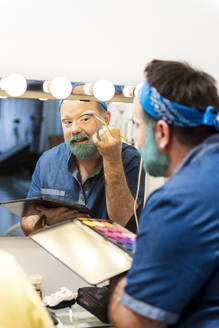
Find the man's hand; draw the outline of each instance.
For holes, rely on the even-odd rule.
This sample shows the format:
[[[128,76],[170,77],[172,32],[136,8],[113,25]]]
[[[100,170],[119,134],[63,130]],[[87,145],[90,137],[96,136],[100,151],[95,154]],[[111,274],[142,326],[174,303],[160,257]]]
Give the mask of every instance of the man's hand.
[[[89,217],[89,215],[85,213],[80,212],[76,210],[67,208],[67,207],[50,208],[43,206],[39,205],[37,206],[29,205],[26,209],[21,219],[21,227],[25,234],[25,235],[29,235],[31,233],[44,227],[45,223],[45,219],[48,225],[52,225],[70,219],[77,217]]]
[[[97,147],[99,152],[105,161],[106,160],[114,161],[119,158],[121,158],[121,154],[122,144],[120,136],[120,132],[119,129],[109,126],[103,126],[103,128],[99,130],[99,136],[101,140],[98,139],[97,134],[93,134],[93,141]]]
[[[126,225],[133,214],[134,202],[134,198],[129,188],[125,174],[124,169],[122,158],[122,144],[119,129],[109,126],[105,126],[99,130],[99,135],[101,140],[98,140],[97,134],[93,135],[93,140],[103,160],[103,164],[105,184],[106,202],[107,208],[107,212],[110,219],[124,226]]]
[[[25,235],[29,235],[32,232],[40,229],[43,228],[43,217],[38,214],[32,214],[34,215],[24,216],[21,219],[21,227],[24,232]]]
[[[79,211],[74,209],[70,209],[66,207],[51,208],[43,206],[42,207],[41,205],[36,207],[36,210],[40,212],[40,214],[45,216],[47,225],[52,225],[77,217],[89,217],[89,215],[85,213],[83,213]]]

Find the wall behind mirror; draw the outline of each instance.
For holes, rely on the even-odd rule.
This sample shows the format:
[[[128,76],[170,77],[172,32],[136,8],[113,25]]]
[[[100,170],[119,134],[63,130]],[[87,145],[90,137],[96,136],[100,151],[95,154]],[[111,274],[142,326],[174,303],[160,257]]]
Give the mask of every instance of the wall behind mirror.
[[[51,100],[43,101],[36,99],[12,98],[0,99],[0,129],[1,133],[0,144],[0,202],[12,200],[26,197],[30,183],[32,174],[37,160],[42,152],[62,141],[62,130],[59,112],[59,100]],[[112,103],[107,106],[111,113],[111,125],[118,127],[123,135],[133,144],[134,127],[132,120],[132,103]],[[19,218],[0,206],[0,235],[22,235],[19,225]]]
[[[26,78],[43,80],[63,76],[73,81],[87,81],[94,82],[100,79],[108,79],[115,83],[122,84],[137,84],[142,80],[144,67],[148,61],[154,58],[186,60],[207,71],[219,80],[218,60],[219,54],[219,45],[218,41],[219,25],[218,15],[219,11],[219,0],[213,0],[134,0],[61,0],[9,0],[1,0],[0,23],[1,32],[0,39],[1,48],[0,57],[0,76],[4,77],[11,73],[21,73]]]

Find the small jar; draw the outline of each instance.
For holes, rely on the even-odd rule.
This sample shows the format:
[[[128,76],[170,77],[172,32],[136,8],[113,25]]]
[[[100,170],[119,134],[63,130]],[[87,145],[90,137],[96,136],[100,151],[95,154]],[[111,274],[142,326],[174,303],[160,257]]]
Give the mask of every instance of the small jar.
[[[38,274],[33,274],[29,276],[29,279],[34,288],[42,300],[42,276]]]

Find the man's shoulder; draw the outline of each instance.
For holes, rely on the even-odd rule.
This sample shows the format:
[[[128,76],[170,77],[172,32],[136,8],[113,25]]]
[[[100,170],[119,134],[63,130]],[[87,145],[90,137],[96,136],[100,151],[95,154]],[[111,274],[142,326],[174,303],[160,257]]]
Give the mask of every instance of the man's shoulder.
[[[209,161],[204,157],[192,162],[187,166],[177,172],[160,188],[152,193],[149,197],[147,201],[148,208],[153,209],[162,208],[162,210],[168,212],[177,210],[179,214],[187,211],[187,215],[188,217],[190,212],[192,216],[194,210],[199,213],[200,217],[204,213],[208,212],[209,207],[214,209],[213,212],[218,215],[219,215],[218,191],[219,187],[219,177],[216,173],[219,165],[219,161]]]
[[[70,154],[69,150],[67,148],[65,143],[62,143],[44,152],[41,157],[41,160],[47,160],[51,159],[56,158],[56,161],[57,160],[64,157],[68,158]]]
[[[135,157],[134,156],[140,157],[140,153],[138,151],[134,146],[129,145],[125,143],[122,143],[122,156],[124,157],[128,156],[133,157],[131,156]]]

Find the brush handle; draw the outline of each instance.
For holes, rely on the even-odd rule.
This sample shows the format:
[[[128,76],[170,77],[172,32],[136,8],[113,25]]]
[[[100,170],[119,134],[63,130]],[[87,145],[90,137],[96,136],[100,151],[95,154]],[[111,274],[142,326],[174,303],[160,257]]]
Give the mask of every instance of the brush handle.
[[[100,122],[106,126],[108,126],[106,122],[99,118],[100,117],[95,116]],[[124,139],[126,141],[128,141],[128,139],[122,135],[120,133],[120,137]]]

